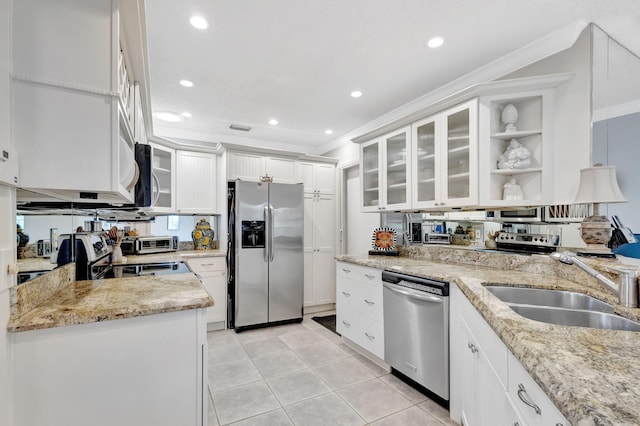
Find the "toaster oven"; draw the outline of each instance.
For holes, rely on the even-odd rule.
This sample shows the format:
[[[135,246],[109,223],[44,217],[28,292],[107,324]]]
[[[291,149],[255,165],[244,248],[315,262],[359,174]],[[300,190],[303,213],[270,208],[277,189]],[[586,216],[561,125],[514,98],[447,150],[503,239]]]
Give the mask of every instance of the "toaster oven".
[[[121,248],[124,255],[136,255],[156,253],[176,251],[178,248],[178,237],[174,236],[132,236],[130,237],[124,237],[121,243]]]

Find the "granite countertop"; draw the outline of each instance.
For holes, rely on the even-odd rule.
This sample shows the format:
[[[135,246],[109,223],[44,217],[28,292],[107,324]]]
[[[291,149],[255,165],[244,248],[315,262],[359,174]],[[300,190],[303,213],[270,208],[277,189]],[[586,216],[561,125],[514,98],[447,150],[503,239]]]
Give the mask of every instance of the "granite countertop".
[[[67,264],[31,281],[10,289],[10,319],[6,329],[10,332],[16,332],[65,326],[148,315],[213,306],[214,302],[194,273],[189,273],[78,281],[74,280],[74,264]],[[225,253],[219,250],[189,250],[184,251],[132,256],[127,256],[125,264],[157,263],[173,261],[178,262],[195,257],[225,257]],[[25,265],[37,263],[26,259]]]
[[[503,266],[499,269],[469,264],[443,262],[442,258],[459,258],[465,253],[452,251],[438,260],[403,257],[367,256],[338,256],[337,260],[385,270],[455,282],[505,344],[570,422],[574,425],[640,425],[640,333],[554,325],[530,320],[517,314],[485,288],[485,284],[501,284],[577,291],[591,295],[614,305],[617,313],[632,319],[640,319],[640,309],[629,309],[616,305],[617,297],[595,285],[584,285],[583,277],[577,268],[559,264],[543,256],[494,255],[490,258],[470,252],[469,256],[478,264],[486,263]],[[577,275],[576,281],[559,276],[554,272],[568,270]],[[611,267],[609,263],[601,266],[601,271]]]
[[[38,257],[34,258],[19,259],[17,260],[18,268],[19,272],[28,272],[49,271],[54,269],[57,265],[50,262],[50,258],[46,257]]]

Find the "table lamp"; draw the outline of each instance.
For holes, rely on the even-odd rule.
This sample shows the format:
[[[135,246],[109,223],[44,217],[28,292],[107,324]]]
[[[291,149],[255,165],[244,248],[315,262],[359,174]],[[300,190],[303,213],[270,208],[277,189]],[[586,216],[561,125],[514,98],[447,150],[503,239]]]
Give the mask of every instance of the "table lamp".
[[[611,258],[616,257],[606,245],[610,240],[612,232],[612,227],[607,217],[599,214],[599,203],[611,203],[626,202],[617,182],[615,166],[605,166],[598,163],[591,167],[581,170],[578,192],[575,199],[575,203],[593,203],[593,211],[592,215],[584,218],[581,224],[580,231],[581,237],[587,246],[586,250],[578,252],[578,255],[586,256]]]

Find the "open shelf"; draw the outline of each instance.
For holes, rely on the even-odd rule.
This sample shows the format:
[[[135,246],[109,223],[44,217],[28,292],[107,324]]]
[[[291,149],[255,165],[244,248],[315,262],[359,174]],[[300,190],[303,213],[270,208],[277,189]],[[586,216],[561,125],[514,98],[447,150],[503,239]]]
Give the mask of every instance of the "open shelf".
[[[491,171],[492,174],[501,175],[514,175],[530,173],[535,173],[543,171],[541,167],[534,167],[536,168],[516,169],[495,169]]]
[[[529,130],[510,132],[505,132],[495,133],[491,134],[491,138],[503,140],[508,140],[522,138],[542,133],[542,129],[538,129],[534,130]]]

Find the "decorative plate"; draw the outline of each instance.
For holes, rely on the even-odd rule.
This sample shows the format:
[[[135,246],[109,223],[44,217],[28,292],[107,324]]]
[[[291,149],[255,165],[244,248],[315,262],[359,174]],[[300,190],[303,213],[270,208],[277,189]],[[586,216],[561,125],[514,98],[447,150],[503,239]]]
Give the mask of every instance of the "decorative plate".
[[[389,227],[381,227],[375,229],[373,233],[372,240],[372,246],[373,250],[380,251],[391,251],[395,250],[396,238],[396,231]]]

